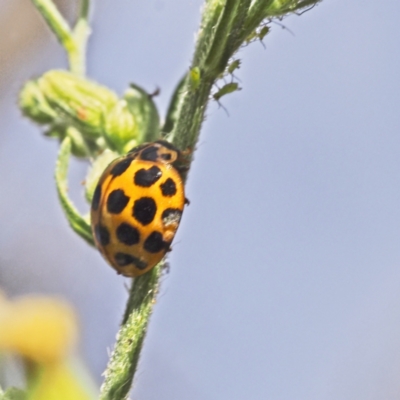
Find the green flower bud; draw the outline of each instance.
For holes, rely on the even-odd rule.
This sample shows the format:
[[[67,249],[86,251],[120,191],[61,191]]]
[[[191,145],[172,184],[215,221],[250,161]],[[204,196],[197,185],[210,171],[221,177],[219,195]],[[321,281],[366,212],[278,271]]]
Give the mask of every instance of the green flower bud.
[[[127,108],[133,116],[138,128],[137,133],[137,142],[139,143],[155,141],[160,135],[160,121],[157,109],[150,95],[138,86],[131,84],[129,89],[125,93],[123,97],[127,104]]]
[[[21,90],[19,100],[20,107],[25,115],[33,120],[38,123],[43,124],[47,124],[51,123],[56,119],[57,115],[53,109],[50,106],[46,100],[36,81],[28,81]]]
[[[137,137],[139,128],[134,116],[131,112],[128,106],[127,101],[123,99],[118,102],[105,116],[104,129],[104,135],[111,147],[121,153],[123,153],[126,145],[132,142],[137,143]]]
[[[114,107],[118,100],[116,94],[107,88],[68,71],[54,70],[46,73],[37,81],[40,89],[48,103],[57,113],[62,121],[67,125],[73,125],[85,136],[94,138],[101,135],[103,131],[104,116]]]

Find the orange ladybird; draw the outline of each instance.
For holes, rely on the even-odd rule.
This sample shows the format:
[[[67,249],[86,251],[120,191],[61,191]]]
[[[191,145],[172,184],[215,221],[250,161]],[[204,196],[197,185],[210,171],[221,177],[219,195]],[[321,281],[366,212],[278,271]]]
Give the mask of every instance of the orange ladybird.
[[[92,199],[91,212],[92,231],[96,245],[104,257],[117,272],[125,276],[134,277],[145,273],[157,264],[164,256],[169,249],[179,225],[185,203],[184,185],[179,171],[176,165],[180,158],[181,152],[168,142],[163,140],[141,145],[131,150],[128,154],[113,161],[106,169],[100,178]]]

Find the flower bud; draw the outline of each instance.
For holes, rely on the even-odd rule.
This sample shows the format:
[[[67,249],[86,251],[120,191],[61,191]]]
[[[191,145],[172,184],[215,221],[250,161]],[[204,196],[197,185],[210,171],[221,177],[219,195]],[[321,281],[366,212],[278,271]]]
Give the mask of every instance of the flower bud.
[[[111,148],[116,150],[120,153],[123,153],[127,144],[134,142],[136,143],[138,132],[138,125],[133,114],[131,113],[126,100],[122,99],[105,115],[104,132],[105,137]]]
[[[159,137],[160,123],[158,111],[150,95],[138,86],[131,84],[129,89],[125,92],[123,97],[126,102],[128,111],[132,114],[137,125],[137,141],[138,143],[155,141]]]
[[[52,122],[56,119],[56,114],[54,110],[50,107],[38,85],[37,81],[28,81],[21,90],[19,100],[20,106],[24,114],[36,122],[42,124],[48,124]]]
[[[61,120],[67,125],[74,125],[84,136],[93,137],[101,136],[103,129],[104,116],[114,107],[118,100],[116,94],[107,88],[87,79],[66,71],[54,70],[48,72],[38,79],[38,85],[49,105],[54,109]]]

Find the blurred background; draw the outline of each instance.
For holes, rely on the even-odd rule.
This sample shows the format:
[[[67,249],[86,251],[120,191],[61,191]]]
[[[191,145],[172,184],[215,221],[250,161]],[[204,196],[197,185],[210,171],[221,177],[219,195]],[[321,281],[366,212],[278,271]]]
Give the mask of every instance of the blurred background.
[[[146,400],[263,399],[274,400],[400,400],[400,38],[399,31],[400,5],[397,1],[349,0],[345,2],[326,0],[309,12],[283,20],[286,30],[275,23],[263,46],[256,42],[241,50],[242,67],[237,73],[243,90],[221,99],[230,116],[213,101],[210,105],[186,188],[190,201],[170,255],[171,272],[165,276],[144,348],[131,399]],[[18,91],[25,81],[50,69],[66,67],[66,57],[29,0],[0,0],[0,287],[11,296],[37,292],[62,296],[76,306],[81,322],[81,354],[99,385],[127,298],[126,279],[120,277],[69,228],[57,200],[53,174],[58,144],[41,136],[39,128],[22,117],[17,106]],[[152,93],[158,86],[162,93],[155,99],[163,116],[174,87],[189,65],[203,0],[94,1],[92,13],[93,30],[88,49],[88,76],[120,93],[133,81]],[[84,162],[73,162],[70,175],[70,193],[81,211],[86,211],[81,183],[88,167]],[[76,1],[58,1],[64,13],[72,18],[76,10]]]

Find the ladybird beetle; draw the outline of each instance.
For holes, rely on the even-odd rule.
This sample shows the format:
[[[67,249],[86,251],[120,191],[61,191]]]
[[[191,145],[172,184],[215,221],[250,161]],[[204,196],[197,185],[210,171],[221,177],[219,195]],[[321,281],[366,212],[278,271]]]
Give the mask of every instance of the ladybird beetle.
[[[104,257],[117,272],[125,276],[132,277],[142,275],[156,265],[169,250],[180,221],[185,203],[184,186],[177,164],[180,159],[181,152],[167,141],[159,140],[152,143],[147,143],[134,148],[127,154],[111,162],[102,175],[94,192],[91,207],[91,223],[94,240],[97,247]]]

